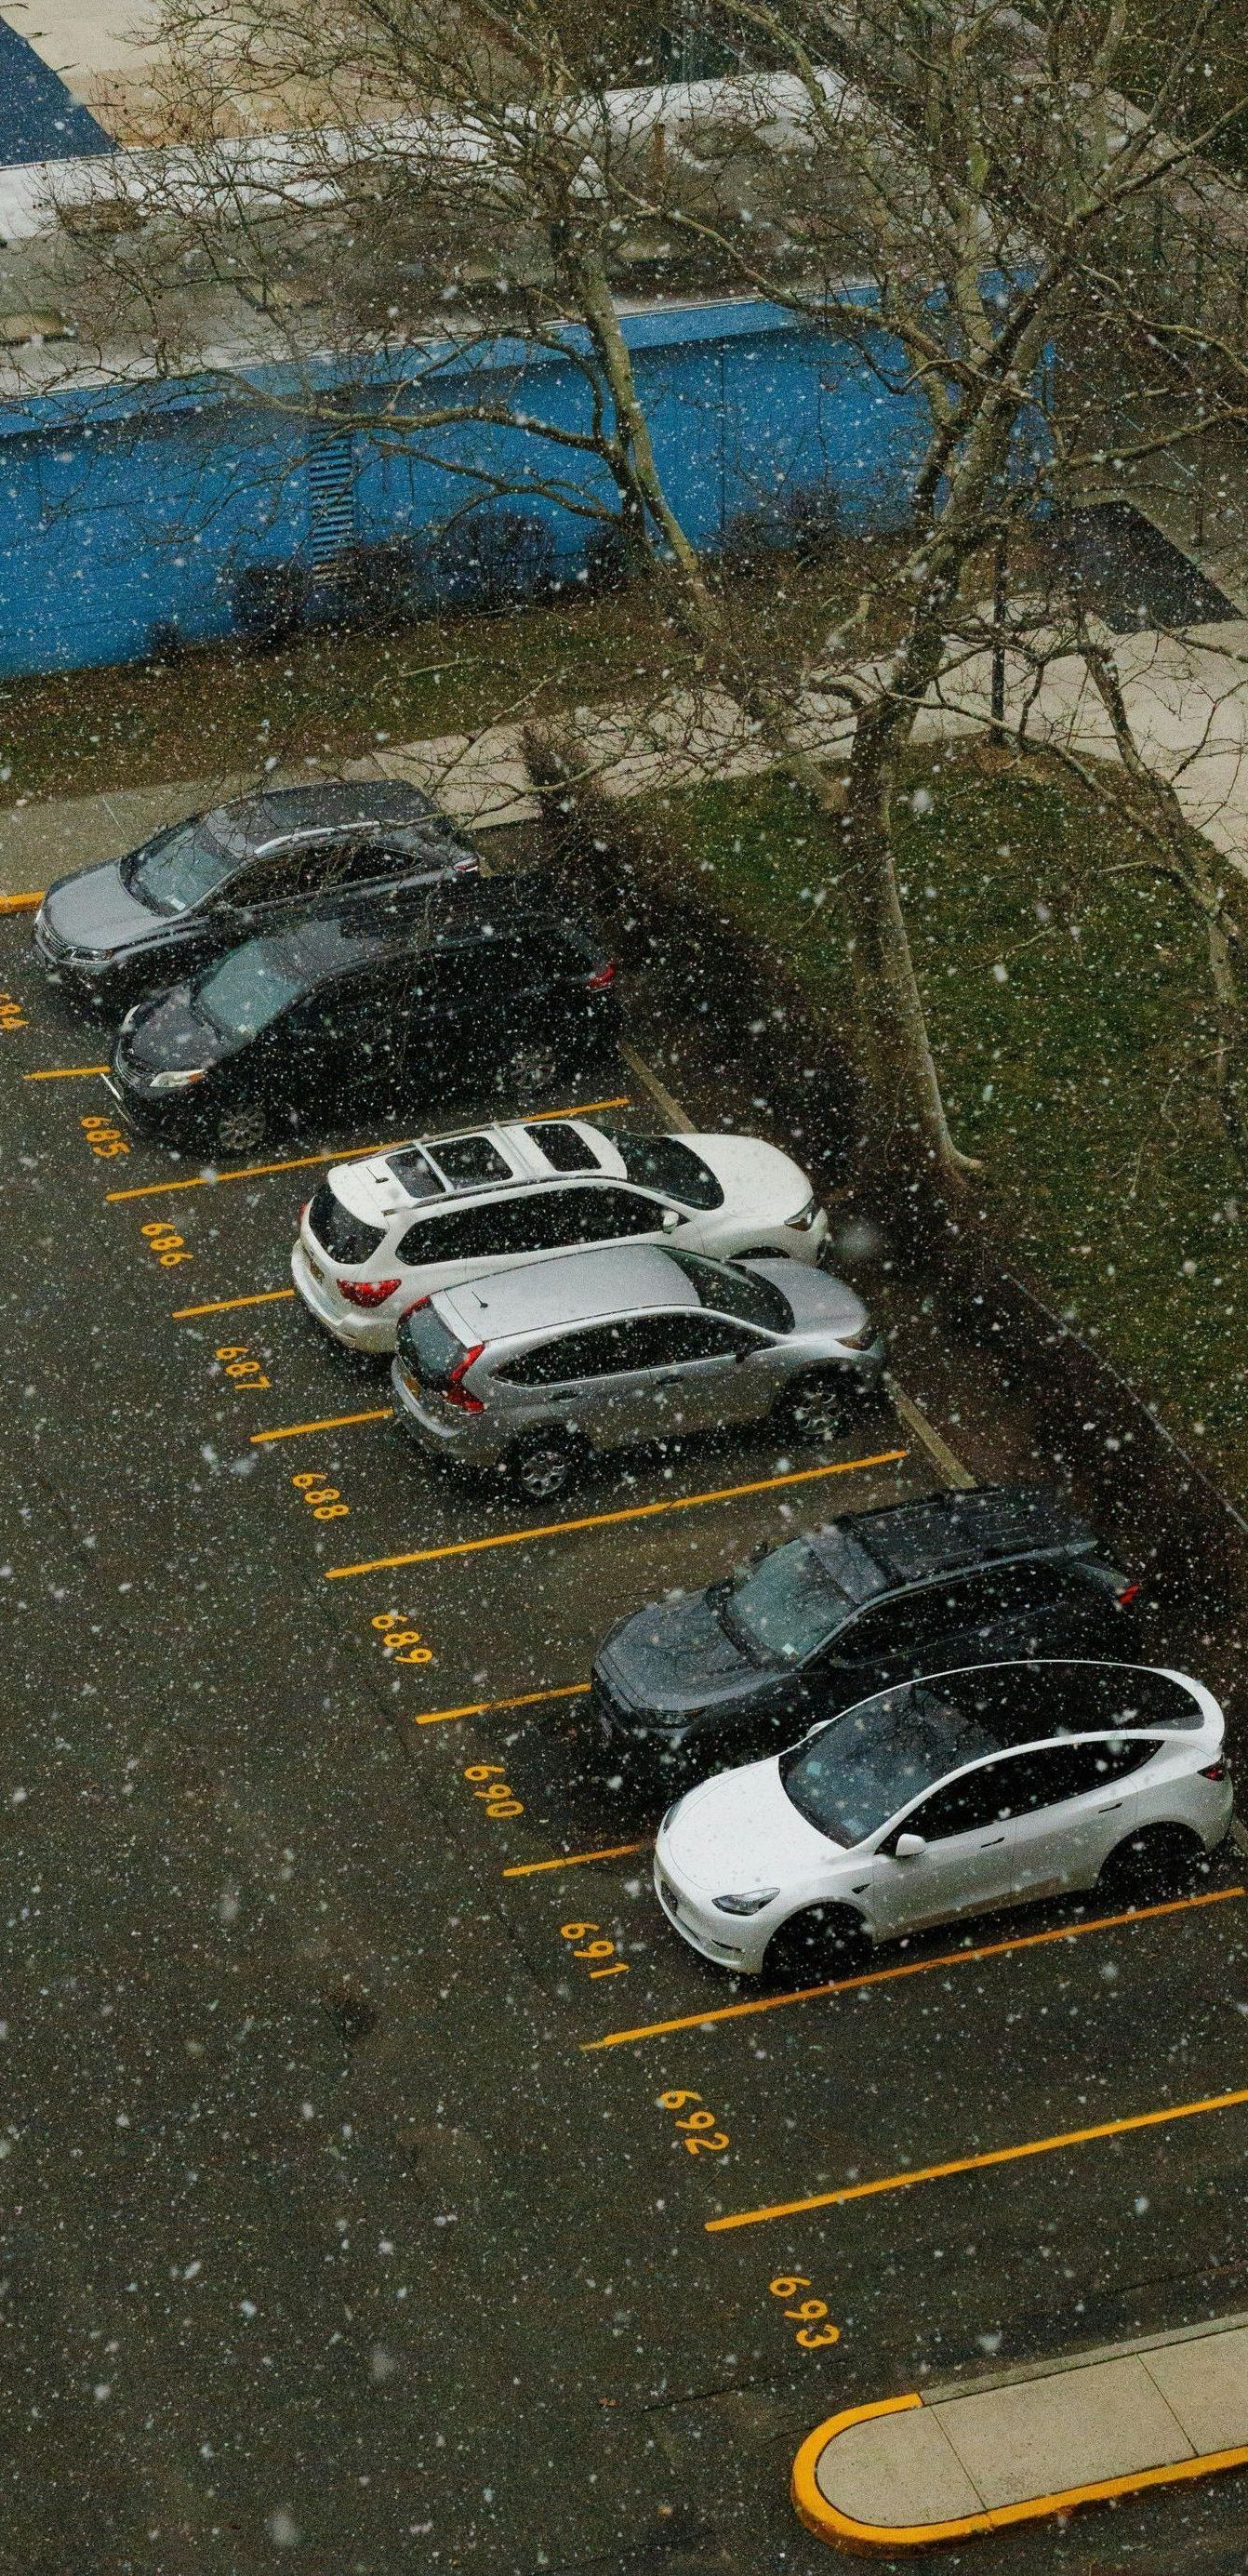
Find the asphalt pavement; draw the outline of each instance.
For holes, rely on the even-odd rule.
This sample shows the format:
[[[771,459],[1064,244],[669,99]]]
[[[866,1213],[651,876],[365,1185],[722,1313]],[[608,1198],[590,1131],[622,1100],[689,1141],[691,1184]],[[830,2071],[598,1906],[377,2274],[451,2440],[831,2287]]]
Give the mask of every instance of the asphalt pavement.
[[[554,1512],[432,1474],[389,1417],[387,1367],[339,1352],[285,1292],[294,1219],[331,1151],[381,1141],[368,1132],[295,1140],[254,1169],[188,1167],[116,1128],[97,1036],[62,1012],[14,919],[0,923],[0,1079],[6,1114],[4,1558],[11,1679],[0,1801],[7,1819],[3,2566],[22,2576],[224,2576],[289,2565],[332,2576],[462,2568],[487,2575],[816,2576],[828,2552],[794,2520],[787,2483],[797,2445],[818,2421],[859,2401],[1243,2309],[1245,2106],[1220,2100],[1244,2087],[1248,1899],[1231,1852],[1193,1900],[1133,1918],[1074,1903],[924,1938],[832,1991],[735,1988],[671,1934],[651,1894],[648,1850],[663,1792],[615,1765],[588,1730],[579,1690],[606,1622],[671,1585],[711,1581],[759,1541],[940,1481],[914,1425],[883,1408],[818,1457],[758,1435],[608,1462]],[[941,2560],[1012,2570],[1243,2569],[1241,2486],[1134,2500],[1105,2523],[1014,2535]],[[656,1108],[624,1066],[616,1089],[649,1126]]]

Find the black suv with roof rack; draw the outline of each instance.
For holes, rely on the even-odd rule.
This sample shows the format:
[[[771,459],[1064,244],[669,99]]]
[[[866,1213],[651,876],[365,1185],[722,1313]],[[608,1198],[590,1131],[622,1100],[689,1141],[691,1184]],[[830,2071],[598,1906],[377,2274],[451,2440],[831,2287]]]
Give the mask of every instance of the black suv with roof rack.
[[[615,1041],[619,1026],[614,966],[592,926],[569,918],[563,899],[537,873],[508,875],[434,893],[416,921],[398,922],[387,906],[322,906],[289,929],[243,943],[196,978],[135,1007],[121,1029],[108,1086],[132,1122],[177,1144],[245,1154],[309,1121],[322,1133],[360,1117],[407,1116],[434,1092],[463,1094],[474,1085],[532,1096],[594,1062]]]
[[[1021,1485],[950,1492],[837,1521],[756,1556],[732,1577],[701,1592],[653,1604],[619,1622],[603,1641],[593,1667],[592,1706],[604,1736],[678,1750],[687,1740],[758,1733],[774,1725],[792,1733],[897,1681],[930,1672],[1037,1656],[1134,1654],[1130,1606],[1140,1589],[1102,1556],[1095,1534],[1062,1498]]]
[[[478,877],[478,852],[447,816],[413,785],[382,780],[358,783],[330,781],[263,791],[164,827],[128,856],[59,878],[44,896],[33,929],[34,951],[52,979],[73,999],[118,1013],[138,997],[187,978],[258,931],[278,934],[326,899],[373,909],[383,902],[405,918],[430,886]]]

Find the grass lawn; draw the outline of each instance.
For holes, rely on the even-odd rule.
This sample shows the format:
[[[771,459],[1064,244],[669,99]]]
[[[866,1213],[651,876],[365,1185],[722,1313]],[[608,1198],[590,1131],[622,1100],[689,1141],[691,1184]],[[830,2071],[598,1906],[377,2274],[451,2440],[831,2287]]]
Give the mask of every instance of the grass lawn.
[[[1036,768],[989,776],[964,752],[916,756],[898,831],[909,922],[954,1131],[964,1148],[985,1160],[985,1194],[1027,1269],[1057,1307],[1099,1333],[1102,1347],[1235,1496],[1248,1497],[1248,1316],[1239,1305],[1248,1181],[1227,1147],[1208,1093],[1209,1028],[1200,942],[1180,897],[1150,873],[1112,873],[1141,856],[1133,835],[1079,789]],[[768,782],[717,785],[666,803],[654,819],[693,861],[708,863],[726,908],[742,912],[798,968],[820,1006],[846,1018],[852,1009],[843,917],[808,810],[791,789]]]
[[[577,704],[679,687],[689,648],[664,618],[661,596],[641,587],[593,600],[574,588],[552,604],[503,615],[430,619],[389,634],[323,630],[269,651],[238,645],[186,652],[167,664],[139,663],[0,683],[0,804],[259,771],[270,756],[291,763],[310,757],[332,766],[377,748],[564,710]],[[724,585],[729,616],[757,642],[769,637],[780,670],[800,664],[897,553],[888,540],[843,545],[832,563],[804,568],[786,556]],[[897,611],[884,601],[869,642],[886,642]]]

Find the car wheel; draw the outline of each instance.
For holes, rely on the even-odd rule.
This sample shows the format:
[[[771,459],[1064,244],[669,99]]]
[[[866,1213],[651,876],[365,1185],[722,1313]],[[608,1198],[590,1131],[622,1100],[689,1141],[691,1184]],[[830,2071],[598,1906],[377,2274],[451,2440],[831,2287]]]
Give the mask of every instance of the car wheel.
[[[811,1907],[787,1919],[767,1945],[764,1964],[766,1974],[788,1982],[795,1978],[814,1983],[856,1973],[864,1965],[871,1945],[861,1918],[849,1907],[831,1905]]]
[[[539,1094],[549,1088],[555,1080],[559,1067],[559,1052],[553,1043],[534,1040],[517,1046],[512,1052],[505,1066],[503,1079],[518,1095]]]
[[[823,1371],[798,1378],[783,1400],[783,1411],[788,1422],[800,1438],[820,1443],[834,1439],[843,1427],[847,1410],[846,1391],[838,1375]]]
[[[253,1153],[265,1144],[268,1132],[268,1123],[265,1112],[258,1104],[238,1106],[223,1113],[216,1124],[216,1143],[222,1152],[229,1155]]]
[[[509,1459],[510,1479],[517,1491],[530,1501],[549,1502],[557,1499],[575,1480],[580,1460],[578,1444],[557,1429],[547,1433],[535,1433],[515,1445]]]
[[[1202,1865],[1207,1865],[1207,1855],[1199,1837],[1189,1829],[1175,1824],[1144,1827],[1120,1843],[1103,1863],[1097,1882],[1098,1892],[1117,1898],[1144,1902],[1181,1892],[1189,1886]]]

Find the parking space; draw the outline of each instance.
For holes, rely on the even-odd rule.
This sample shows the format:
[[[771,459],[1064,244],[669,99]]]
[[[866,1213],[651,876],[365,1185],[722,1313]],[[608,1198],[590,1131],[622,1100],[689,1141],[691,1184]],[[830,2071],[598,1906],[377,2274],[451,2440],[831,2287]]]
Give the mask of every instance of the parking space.
[[[387,2569],[415,2535],[431,2567],[646,2566],[670,2523],[690,2569],[820,2565],[788,2514],[785,2456],[822,2413],[999,2351],[1014,2359],[1243,2303],[1239,2173],[1247,2133],[1245,1891],[1229,1852],[1191,1895],[1148,1907],[1052,1906],[923,1938],[816,1986],[735,1983],[684,1947],[654,1901],[650,1849],[667,1789],[597,1739],[583,1697],[595,1643],[614,1617],[827,1517],[931,1490],[942,1472],[912,1422],[881,1406],[824,1451],[782,1447],[772,1430],[606,1459],[556,1508],[432,1473],[393,1419],[387,1364],[338,1349],[288,1289],[297,1208],[346,1137],[206,1174],[128,1136],[96,1071],[98,1041],[60,1013],[2,924],[0,1054],[10,1190],[6,1476],[20,1519],[10,1575],[25,1604],[9,1793],[24,1897],[14,2021],[31,2113],[14,2146],[32,2172],[14,2259],[31,2371],[42,2340],[64,2352],[57,2436],[108,2417],[113,2466],[88,2447],[85,2476],[141,2561],[120,2459],[153,2526],[182,2533],[165,2566],[262,2565],[273,2513],[289,2514],[319,2565]],[[648,1128],[658,1113],[630,1073],[611,1109]],[[17,2452],[27,2483],[47,2460],[37,2416]],[[1056,2565],[1052,2535],[1018,2544],[1010,2565]],[[107,2248],[81,2233],[101,2193],[115,2212]],[[299,2423],[315,2404],[314,2466]]]

